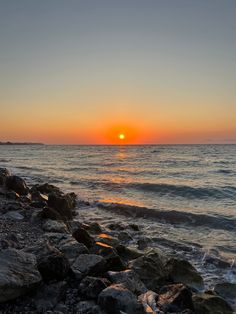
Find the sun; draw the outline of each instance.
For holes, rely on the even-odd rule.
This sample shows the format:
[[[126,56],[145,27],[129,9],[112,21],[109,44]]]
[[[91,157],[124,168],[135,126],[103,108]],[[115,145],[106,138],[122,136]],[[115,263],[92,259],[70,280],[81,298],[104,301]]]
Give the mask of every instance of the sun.
[[[124,140],[125,138],[125,134],[121,133],[118,135],[118,136],[120,140]]]

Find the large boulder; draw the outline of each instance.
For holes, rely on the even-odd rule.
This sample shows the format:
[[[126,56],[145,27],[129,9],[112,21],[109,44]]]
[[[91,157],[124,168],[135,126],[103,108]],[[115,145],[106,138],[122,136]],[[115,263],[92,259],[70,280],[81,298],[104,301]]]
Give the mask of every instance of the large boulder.
[[[75,193],[71,193],[60,195],[56,193],[50,193],[48,196],[48,206],[54,209],[62,216],[64,220],[71,220],[73,217],[74,213],[74,209],[76,206],[76,195]]]
[[[171,284],[173,285],[164,286],[159,293],[158,299],[157,303],[159,307],[164,313],[169,312],[177,312],[177,313],[185,310],[189,310],[193,311],[194,309],[192,299],[192,294],[191,290],[182,284]]]
[[[121,284],[132,292],[137,295],[144,293],[148,290],[135,272],[131,270],[126,270],[125,271],[115,272],[113,271],[109,271],[108,274],[109,278],[112,282],[113,283],[117,284]]]
[[[38,251],[37,258],[37,265],[38,269],[41,274],[44,281],[47,282],[51,280],[57,280],[59,281],[64,279],[67,275],[70,269],[70,265],[69,261],[64,254],[55,248],[47,244],[41,249],[43,250]]]
[[[5,179],[5,185],[7,189],[12,190],[20,195],[27,195],[29,191],[29,189],[26,184],[26,183],[23,179],[18,176],[14,176],[16,175],[12,176],[7,176]]]
[[[200,291],[204,290],[204,284],[203,279],[201,276],[193,266],[187,261],[174,258],[171,258],[166,264],[165,268],[166,270],[167,275],[173,282],[178,283],[182,283],[190,287],[195,290]]]
[[[37,268],[36,263],[36,259],[34,255],[30,254],[14,249],[8,249],[0,251],[0,302],[3,302],[14,299],[22,295],[36,287],[40,282],[42,278]]]
[[[10,171],[9,173],[8,169],[4,168],[0,168],[0,186],[5,184],[6,177],[10,176]]]
[[[144,314],[144,309],[142,305],[137,299],[135,295],[121,284],[116,284],[118,285],[112,285],[103,290],[99,295],[98,300],[98,304],[105,310],[107,314],[119,314],[125,312],[123,313],[136,314]]]
[[[138,258],[130,262],[129,266],[132,269],[139,275],[139,277],[148,289],[155,291],[157,291],[159,286],[163,284],[165,276],[164,262],[163,257],[159,252],[151,252]]]
[[[87,275],[98,275],[103,273],[106,269],[106,262],[104,258],[98,255],[94,254],[80,254],[76,259],[71,268],[77,278],[79,279]]]
[[[230,305],[223,299],[220,297],[213,294],[203,293],[201,294],[197,294],[193,296],[193,300],[195,312],[197,314],[233,314],[234,312]]]

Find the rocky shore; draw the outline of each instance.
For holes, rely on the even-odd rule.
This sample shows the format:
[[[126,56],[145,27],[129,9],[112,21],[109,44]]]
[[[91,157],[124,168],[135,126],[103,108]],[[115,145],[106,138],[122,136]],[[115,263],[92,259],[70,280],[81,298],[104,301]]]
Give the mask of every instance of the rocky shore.
[[[128,222],[126,224],[110,223],[105,227],[96,222],[80,217],[80,206],[89,207],[87,203],[77,200],[77,195],[73,193],[64,193],[57,187],[47,183],[28,187],[26,182],[22,178],[12,175],[6,168],[0,168],[0,313],[47,313],[68,314],[72,313],[81,314],[143,314],[147,313],[216,314],[223,314],[234,313],[233,309],[227,300],[235,298],[235,285],[223,283],[217,285],[213,291],[205,291],[203,279],[196,269],[187,261],[176,256],[168,256],[166,252],[148,247],[148,239],[140,237],[137,249],[129,247],[129,240],[138,233],[142,235],[141,227],[137,224]]]

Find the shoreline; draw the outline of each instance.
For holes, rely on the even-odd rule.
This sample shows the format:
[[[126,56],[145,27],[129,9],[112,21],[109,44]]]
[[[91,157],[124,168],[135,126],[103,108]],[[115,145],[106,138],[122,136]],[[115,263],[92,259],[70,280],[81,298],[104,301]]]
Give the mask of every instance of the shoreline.
[[[74,193],[65,194],[55,186],[47,184],[36,185],[30,188],[24,180],[16,176],[12,176],[8,171],[1,168],[0,173],[1,241],[0,260],[0,265],[7,266],[3,263],[7,258],[15,263],[19,269],[25,266],[25,257],[32,259],[33,274],[35,282],[25,282],[26,278],[18,286],[8,273],[0,285],[0,291],[4,291],[7,279],[12,290],[0,300],[0,313],[18,313],[26,310],[30,313],[41,313],[45,310],[67,313],[115,313],[121,310],[129,314],[136,313],[147,313],[150,308],[152,312],[168,313],[174,309],[179,313],[192,313],[201,314],[202,309],[209,309],[212,314],[216,305],[228,313],[233,313],[231,306],[227,303],[235,293],[235,285],[218,284],[214,291],[204,293],[204,285],[202,277],[191,263],[176,256],[168,256],[166,252],[149,246],[149,240],[143,233],[139,224],[128,222],[109,223],[110,215],[107,216],[107,225],[93,221],[89,215],[90,204],[77,201]],[[128,244],[138,236],[138,249]],[[110,306],[109,297],[113,299],[115,309]],[[49,291],[55,291],[51,297]],[[25,287],[32,287],[32,292]],[[26,271],[24,276],[28,279],[28,275]]]

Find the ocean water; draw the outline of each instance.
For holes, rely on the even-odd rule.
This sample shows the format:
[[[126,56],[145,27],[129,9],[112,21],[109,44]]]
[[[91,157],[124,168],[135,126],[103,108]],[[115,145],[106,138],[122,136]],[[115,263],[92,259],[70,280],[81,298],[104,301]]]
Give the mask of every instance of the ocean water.
[[[236,233],[236,145],[173,145],[117,146],[58,146],[54,145],[30,146],[13,146],[0,146],[0,166],[9,168],[12,172],[26,178],[28,183],[33,184],[41,182],[48,182],[56,185],[67,191],[73,191],[78,194],[79,199],[95,202],[113,215],[125,213],[125,215],[141,220],[149,235],[161,239],[163,243],[177,243],[187,248],[185,254],[195,261],[195,265],[200,268],[209,269],[204,276],[213,278],[218,270],[213,269],[204,261],[212,261],[220,268],[225,280],[235,281]]]

